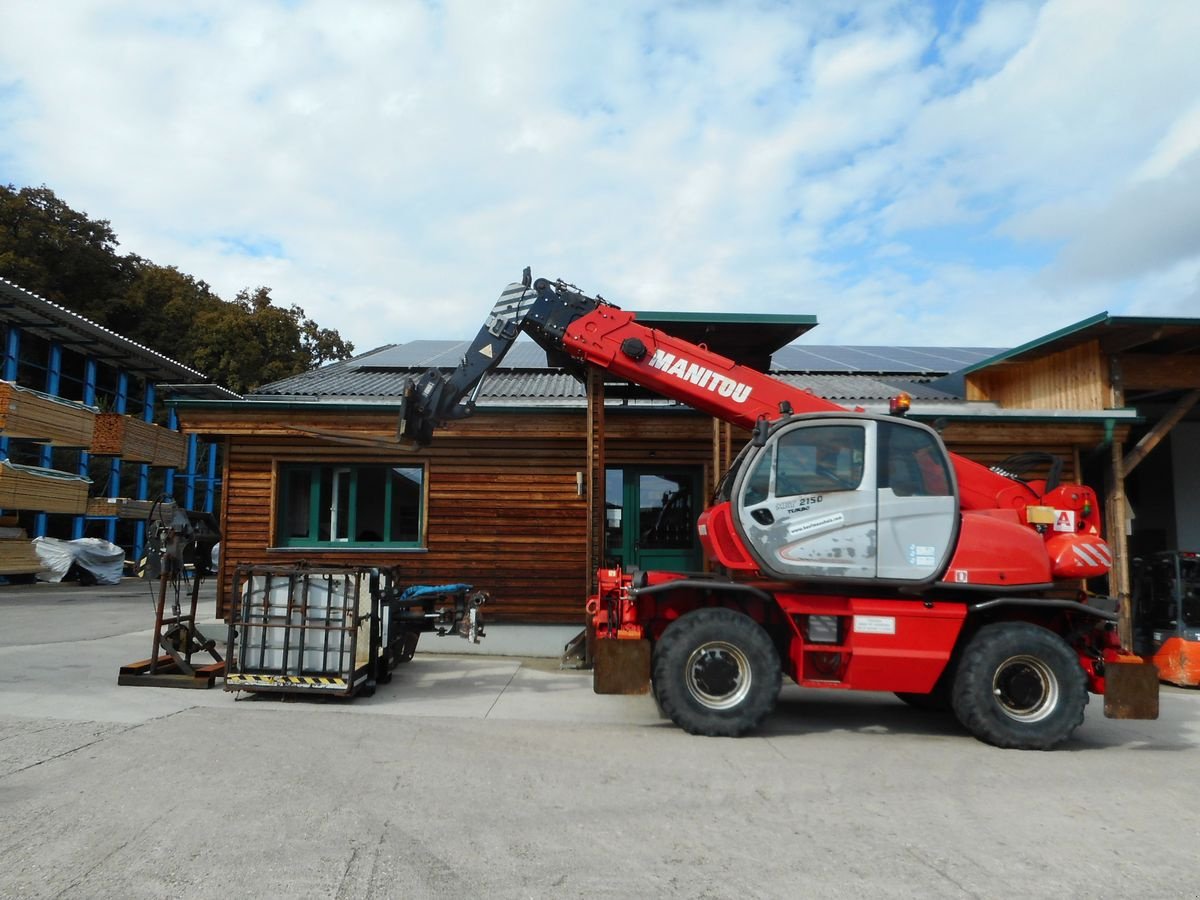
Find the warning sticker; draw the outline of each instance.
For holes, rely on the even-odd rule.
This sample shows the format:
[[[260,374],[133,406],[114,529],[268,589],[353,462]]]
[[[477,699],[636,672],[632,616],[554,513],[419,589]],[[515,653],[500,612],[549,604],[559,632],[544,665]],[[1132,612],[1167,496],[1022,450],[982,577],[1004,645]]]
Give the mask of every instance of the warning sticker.
[[[936,550],[935,546],[917,545],[913,544],[908,546],[908,561],[910,566],[930,567],[936,565]]]
[[[853,619],[853,630],[857,633],[894,635],[896,631],[896,617],[887,616],[855,615]]]
[[[1075,512],[1072,510],[1058,510],[1055,517],[1054,530],[1057,532],[1074,532],[1076,529]]]

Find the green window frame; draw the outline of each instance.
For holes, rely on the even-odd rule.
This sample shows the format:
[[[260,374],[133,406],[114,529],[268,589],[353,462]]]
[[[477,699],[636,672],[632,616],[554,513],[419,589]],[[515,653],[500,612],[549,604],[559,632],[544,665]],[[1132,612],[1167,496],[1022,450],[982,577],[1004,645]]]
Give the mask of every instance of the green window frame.
[[[329,463],[325,464],[286,464],[279,467],[277,487],[278,509],[276,545],[286,547],[362,548],[415,548],[424,546],[425,467],[420,465]]]

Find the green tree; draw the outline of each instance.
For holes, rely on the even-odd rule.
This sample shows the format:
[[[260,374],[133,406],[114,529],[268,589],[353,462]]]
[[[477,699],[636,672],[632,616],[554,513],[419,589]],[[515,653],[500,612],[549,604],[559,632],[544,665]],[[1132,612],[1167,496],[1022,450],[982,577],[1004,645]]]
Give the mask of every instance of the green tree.
[[[300,373],[329,361],[348,358],[354,349],[336,330],[320,327],[299,305],[281,306],[272,303],[271,288],[243,289],[232,302],[223,300],[204,282],[171,266],[162,266],[132,254],[122,256],[117,252],[118,240],[108,221],[95,220],[70,208],[47,187],[18,189],[0,184],[0,276],[182,363],[239,392]]]
[[[68,307],[100,324],[110,325],[110,302],[123,294],[131,278],[135,258],[119,256],[117,237],[106,220],[94,220],[72,209],[46,187],[16,189],[11,185],[0,185],[0,275],[44,298]]]

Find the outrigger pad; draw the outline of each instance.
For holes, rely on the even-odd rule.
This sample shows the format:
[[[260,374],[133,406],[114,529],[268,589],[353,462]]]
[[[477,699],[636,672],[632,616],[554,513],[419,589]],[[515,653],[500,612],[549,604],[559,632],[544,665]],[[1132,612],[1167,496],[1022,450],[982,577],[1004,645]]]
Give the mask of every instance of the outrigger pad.
[[[647,694],[650,690],[650,670],[651,648],[650,641],[645,639],[614,639],[608,638],[595,640],[594,655],[593,690],[598,694]]]
[[[1117,719],[1157,719],[1159,715],[1159,671],[1153,663],[1143,662],[1108,662],[1105,666],[1105,682],[1104,713],[1106,717]]]

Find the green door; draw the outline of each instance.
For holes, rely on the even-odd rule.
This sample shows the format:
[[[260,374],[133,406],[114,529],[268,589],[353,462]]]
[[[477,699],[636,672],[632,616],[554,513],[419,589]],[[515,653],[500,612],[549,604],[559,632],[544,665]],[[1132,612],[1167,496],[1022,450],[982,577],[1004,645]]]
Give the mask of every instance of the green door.
[[[697,467],[625,467],[606,469],[605,557],[627,569],[678,571],[699,571],[702,566],[701,552],[696,532],[696,519],[700,509],[699,498],[702,473]]]

